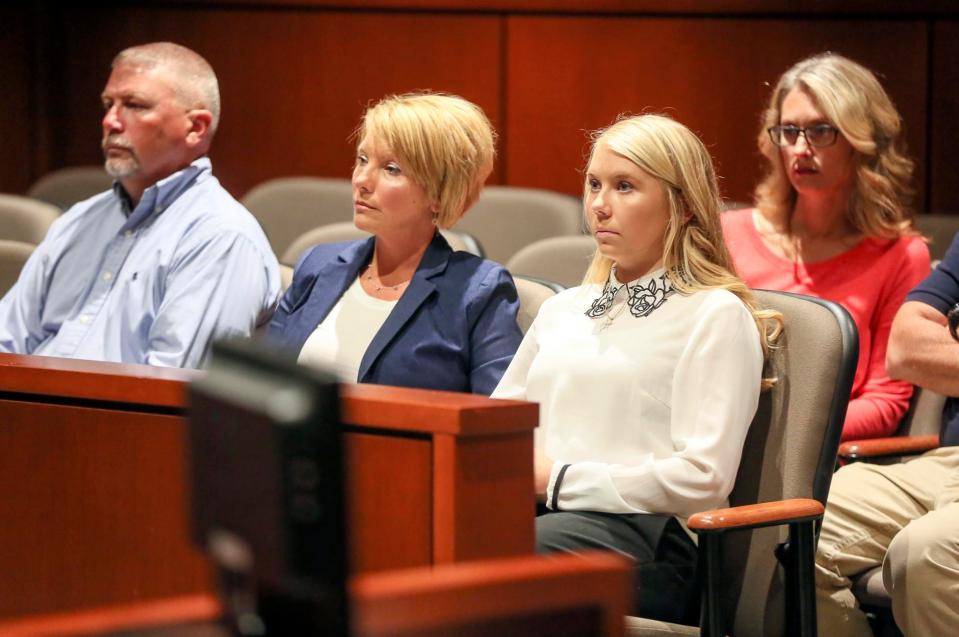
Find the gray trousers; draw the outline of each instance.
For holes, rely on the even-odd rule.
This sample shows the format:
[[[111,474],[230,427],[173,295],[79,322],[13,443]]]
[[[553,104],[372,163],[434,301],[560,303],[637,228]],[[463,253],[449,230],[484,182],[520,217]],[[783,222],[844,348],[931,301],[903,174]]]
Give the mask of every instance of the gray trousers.
[[[643,514],[613,514],[583,511],[556,511],[538,516],[536,520],[537,553],[574,552],[585,550],[608,550],[618,552],[634,561],[634,593],[633,614],[648,618],[695,625],[699,619],[696,545],[673,516],[665,515]]]

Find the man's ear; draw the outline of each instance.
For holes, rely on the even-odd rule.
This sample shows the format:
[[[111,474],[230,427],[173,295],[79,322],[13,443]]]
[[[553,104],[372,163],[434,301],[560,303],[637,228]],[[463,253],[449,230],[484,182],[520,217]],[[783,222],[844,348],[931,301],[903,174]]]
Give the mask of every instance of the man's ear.
[[[187,117],[191,123],[187,133],[186,141],[192,148],[200,145],[207,141],[210,135],[210,128],[212,121],[212,114],[209,110],[203,109],[193,109],[187,112]]]

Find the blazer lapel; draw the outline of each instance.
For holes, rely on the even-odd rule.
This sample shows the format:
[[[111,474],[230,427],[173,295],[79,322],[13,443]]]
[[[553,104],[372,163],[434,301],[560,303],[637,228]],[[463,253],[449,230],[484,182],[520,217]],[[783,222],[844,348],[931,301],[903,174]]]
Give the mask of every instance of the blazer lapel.
[[[309,298],[297,312],[299,316],[291,332],[290,344],[296,351],[300,351],[306,341],[318,325],[322,322],[359,274],[359,270],[370,260],[373,248],[373,237],[363,242],[351,244],[317,271],[314,286]]]
[[[371,368],[388,344],[400,333],[420,307],[435,290],[436,286],[430,279],[442,273],[446,268],[452,251],[445,239],[437,232],[428,247],[409,285],[386,320],[369,345],[362,359],[358,376],[358,382],[367,382]]]

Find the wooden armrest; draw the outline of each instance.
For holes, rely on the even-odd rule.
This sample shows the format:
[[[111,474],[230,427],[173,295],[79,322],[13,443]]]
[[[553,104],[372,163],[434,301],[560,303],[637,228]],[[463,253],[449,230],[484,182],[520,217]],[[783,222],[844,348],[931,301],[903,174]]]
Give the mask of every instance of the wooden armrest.
[[[543,632],[543,621],[535,632],[508,625],[509,618],[522,619],[541,615],[544,619],[566,610],[592,608],[600,612],[596,619],[604,626],[574,634],[622,635],[623,619],[631,603],[631,565],[622,556],[610,553],[585,553],[577,555],[531,556],[439,565],[432,568],[416,568],[355,575],[349,585],[353,616],[352,634],[357,637],[502,634],[517,635],[544,634],[572,634],[576,632]],[[500,631],[481,630],[496,625]]]
[[[796,498],[792,499],[712,510],[695,514],[688,519],[688,527],[696,533],[719,531],[738,528],[751,528],[800,522],[817,518],[823,516],[824,508],[819,501],[812,499]]]
[[[936,434],[926,436],[898,436],[845,442],[840,445],[838,453],[840,457],[851,459],[916,454],[920,453],[939,447],[939,438]]]

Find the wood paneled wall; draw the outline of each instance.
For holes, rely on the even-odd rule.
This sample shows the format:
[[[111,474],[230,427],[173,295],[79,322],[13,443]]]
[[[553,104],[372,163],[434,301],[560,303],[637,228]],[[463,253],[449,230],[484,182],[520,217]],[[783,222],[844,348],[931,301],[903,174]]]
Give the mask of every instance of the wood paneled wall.
[[[99,97],[112,55],[127,45],[161,39],[175,40],[201,52],[218,71],[225,112],[212,155],[217,176],[237,197],[262,180],[287,175],[348,176],[353,151],[349,137],[367,103],[388,93],[427,88],[458,93],[482,106],[500,131],[499,160],[490,182],[579,192],[587,130],[603,126],[621,112],[666,111],[699,133],[713,153],[726,197],[747,201],[763,166],[755,146],[760,111],[777,76],[799,58],[825,49],[844,53],[878,72],[905,119],[910,153],[917,161],[918,209],[959,210],[959,177],[951,164],[951,147],[959,135],[959,21],[948,3],[929,1],[910,4],[825,1],[797,10],[793,2],[736,0],[711,3],[707,14],[700,3],[629,0],[542,2],[535,0],[378,0],[374,2],[303,0],[280,4],[259,0],[231,2],[128,3],[114,7],[58,8],[42,3],[28,9],[0,9],[0,71],[7,92],[0,104],[0,191],[19,192],[49,169],[99,161]]]
[[[36,121],[30,110],[33,101],[33,78],[31,72],[34,66],[32,45],[33,39],[33,27],[30,13],[5,7],[0,9],[0,79],[3,93],[0,103],[0,156],[0,192],[20,192],[36,174],[33,164],[39,145],[37,140]]]

